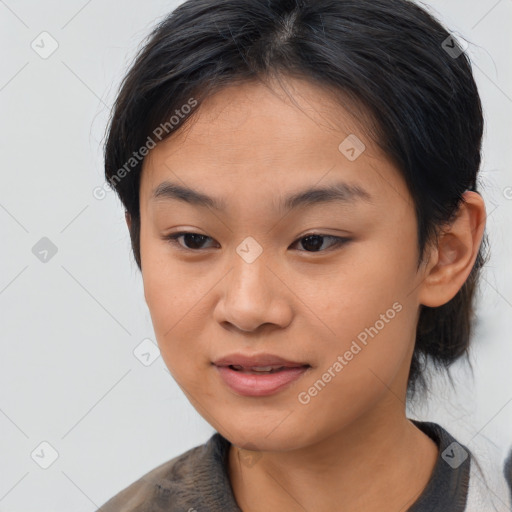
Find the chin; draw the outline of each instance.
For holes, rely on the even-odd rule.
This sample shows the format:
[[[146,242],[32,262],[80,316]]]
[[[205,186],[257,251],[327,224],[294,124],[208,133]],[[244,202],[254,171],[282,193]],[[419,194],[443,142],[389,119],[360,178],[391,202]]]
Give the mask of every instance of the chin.
[[[292,424],[285,427],[286,419],[281,425],[276,428],[270,427],[268,423],[264,422],[257,424],[253,423],[250,427],[244,427],[239,425],[228,425],[228,431],[222,428],[217,429],[220,433],[234,445],[242,449],[253,451],[290,451],[308,445],[307,434],[302,428],[298,433]]]

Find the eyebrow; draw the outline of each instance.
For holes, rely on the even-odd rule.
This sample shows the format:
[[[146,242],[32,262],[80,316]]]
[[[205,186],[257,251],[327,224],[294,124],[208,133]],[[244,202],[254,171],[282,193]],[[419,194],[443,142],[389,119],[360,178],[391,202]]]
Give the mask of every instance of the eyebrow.
[[[279,203],[277,207],[279,211],[289,211],[302,206],[324,203],[340,202],[343,203],[353,203],[357,201],[372,203],[372,196],[364,189],[358,185],[343,182],[340,182],[319,188],[311,187],[295,193],[285,198]],[[155,201],[168,200],[178,200],[196,206],[210,208],[219,211],[225,211],[227,208],[225,201],[219,198],[215,198],[190,188],[167,181],[164,181],[157,186],[152,193],[151,200]]]

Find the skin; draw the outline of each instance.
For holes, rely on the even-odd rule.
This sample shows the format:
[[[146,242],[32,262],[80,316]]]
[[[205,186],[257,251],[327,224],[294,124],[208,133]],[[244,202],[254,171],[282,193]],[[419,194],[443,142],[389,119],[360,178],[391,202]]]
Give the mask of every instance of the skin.
[[[347,112],[324,90],[303,80],[290,79],[286,82],[294,101],[278,87],[268,88],[259,83],[231,86],[205,101],[185,128],[157,145],[145,159],[140,188],[141,256],[144,291],[162,356],[172,375],[199,413],[231,443],[228,468],[234,495],[243,512],[263,512],[277,506],[286,511],[357,511],[406,510],[424,490],[438,456],[437,445],[408,420],[405,413],[406,387],[420,305],[435,307],[448,302],[466,281],[476,258],[485,225],[485,205],[479,194],[466,191],[457,219],[428,251],[428,262],[417,270],[416,222],[412,200],[400,173]],[[285,389],[268,397],[244,397],[233,392],[221,379],[212,361],[235,352],[253,354],[268,352],[295,361],[307,361],[313,368]],[[281,198],[309,186],[320,186],[341,181],[359,185],[371,195],[371,202],[327,203],[304,206],[286,214],[275,209]],[[299,403],[298,394],[308,390],[349,347],[363,329],[373,325],[397,301],[403,307],[308,404]],[[152,191],[166,179],[226,201],[227,209],[221,212],[172,199],[151,200]],[[337,148],[348,134],[355,134],[367,148],[352,162]],[[248,235],[254,238],[264,251],[253,263],[247,263],[235,250]],[[303,239],[312,233],[350,238],[349,242],[336,248],[328,237],[316,253]],[[182,231],[208,236],[196,245],[182,237],[173,243],[164,236]]]

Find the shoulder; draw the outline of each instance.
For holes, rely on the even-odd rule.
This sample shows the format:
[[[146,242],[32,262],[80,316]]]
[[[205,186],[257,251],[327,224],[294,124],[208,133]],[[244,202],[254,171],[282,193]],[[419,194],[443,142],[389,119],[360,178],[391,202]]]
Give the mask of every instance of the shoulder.
[[[412,512],[420,512],[434,510],[445,510],[465,512],[499,512],[506,510],[512,510],[510,496],[512,477],[512,450],[504,464],[484,445],[475,443],[471,451],[464,445],[458,442],[449,432],[439,425],[431,422],[412,421],[435,441],[439,449],[439,456],[430,481],[422,496],[410,510]]]
[[[438,456],[430,479],[426,487],[408,512],[424,512],[434,510],[450,510],[450,512],[465,512],[470,476],[471,455],[467,447],[457,442],[451,434],[437,423],[412,420],[414,424],[434,441],[438,448]]]
[[[505,479],[507,483],[508,488],[511,494],[512,494],[512,447],[511,449],[510,447],[509,452],[504,464],[504,469],[503,471]]]
[[[486,511],[499,512],[512,509],[511,493],[512,489],[511,458],[512,452],[504,463],[494,450],[487,449],[486,445],[481,445],[478,450],[478,457],[473,454],[473,463],[471,467],[471,477],[468,498],[468,506],[466,512],[479,512]]]
[[[162,464],[145,474],[139,479],[121,491],[99,508],[97,512],[149,512],[163,510],[169,511],[193,509],[193,504],[197,503],[205,489],[206,482],[215,481],[214,473],[222,473],[224,457],[229,443],[216,432],[206,443],[192,448],[180,455]]]

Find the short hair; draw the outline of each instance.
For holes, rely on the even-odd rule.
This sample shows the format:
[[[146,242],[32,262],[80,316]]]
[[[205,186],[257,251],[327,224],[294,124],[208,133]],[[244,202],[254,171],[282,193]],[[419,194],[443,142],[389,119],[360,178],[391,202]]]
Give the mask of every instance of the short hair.
[[[374,141],[399,170],[413,199],[417,224],[418,268],[425,260],[426,248],[455,217],[467,189],[477,192],[477,175],[480,167],[483,126],[482,107],[469,60],[458,41],[425,9],[409,0],[187,0],[156,25],[139,51],[121,84],[107,129],[105,148],[105,177],[115,190],[132,220],[130,234],[135,261],[141,271],[139,189],[143,158],[133,158],[134,153],[158,139],[163,140],[180,130],[199,108],[203,100],[227,86],[282,77],[302,78],[338,94],[340,106],[347,108],[346,99],[356,108],[361,108],[370,120],[367,124]],[[408,393],[412,396],[418,387],[425,391],[427,362],[438,368],[446,368],[468,352],[473,322],[475,292],[481,267],[485,264],[486,231],[473,267],[466,281],[456,295],[444,305],[433,308],[421,305],[408,382]]]

